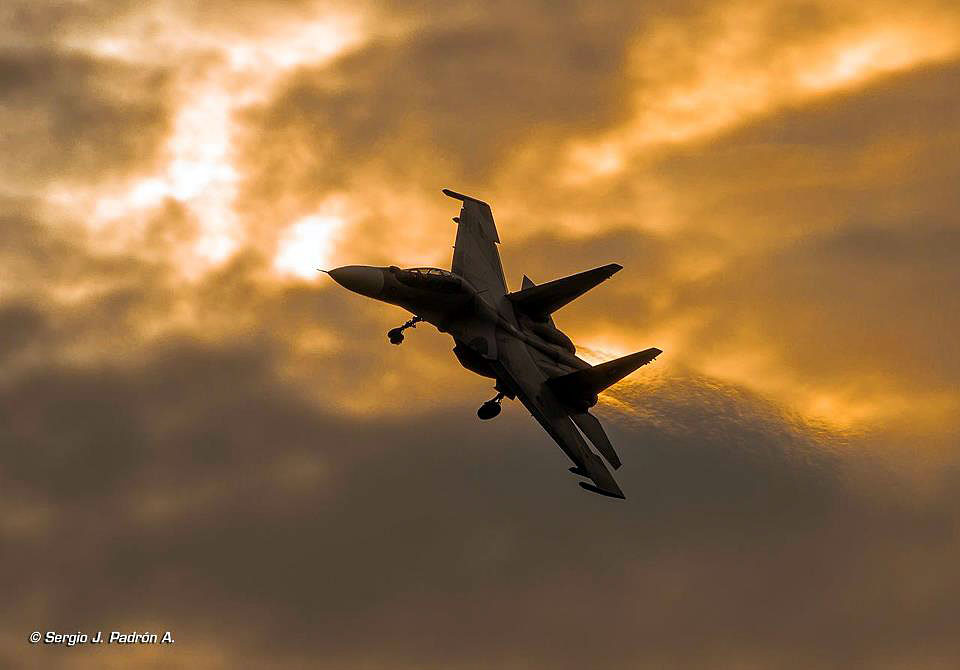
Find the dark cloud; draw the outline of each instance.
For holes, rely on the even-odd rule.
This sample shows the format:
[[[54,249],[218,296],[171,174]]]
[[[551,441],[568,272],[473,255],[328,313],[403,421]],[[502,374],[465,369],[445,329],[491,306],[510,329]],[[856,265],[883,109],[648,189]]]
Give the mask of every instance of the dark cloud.
[[[0,10],[0,28],[7,44],[19,47],[35,47],[42,45],[56,49],[57,39],[79,29],[89,30],[111,22],[124,15],[129,8],[134,3],[128,0],[112,0],[108,2],[32,2],[28,0],[9,0]]]
[[[798,422],[757,396],[694,375],[657,377],[614,394],[641,414],[604,411],[626,463],[621,478],[631,497],[624,505],[586,495],[571,485],[562,455],[516,407],[482,430],[464,430],[470,413],[431,413],[414,420],[368,422],[338,418],[316,408],[273,373],[272,353],[258,345],[217,349],[182,340],[146,352],[142,362],[78,369],[58,367],[26,374],[4,387],[4,500],[24,499],[52,509],[45,529],[7,554],[6,627],[19,626],[31,593],[43,593],[45,606],[32,612],[46,627],[139,626],[148,621],[175,628],[183,647],[228,645],[226,659],[260,658],[282,668],[320,657],[341,667],[370,661],[463,667],[482,661],[557,667],[672,661],[681,667],[701,664],[706,653],[723,668],[760,656],[785,667],[829,666],[839,659],[862,659],[876,667],[893,667],[919,644],[940,659],[956,653],[955,638],[936,623],[955,612],[958,583],[940,578],[934,591],[922,575],[955,561],[957,548],[945,533],[953,520],[948,488],[920,506],[886,494],[890,476],[830,452],[835,437]],[[70,665],[52,649],[7,652],[17,659],[43,658]],[[868,496],[845,482],[856,473],[870,481]],[[912,635],[876,637],[904,626]]]
[[[151,163],[169,126],[168,100],[165,94],[166,75],[162,69],[49,50],[8,51],[0,53],[0,86],[4,91],[4,103],[0,111],[0,121],[5,129],[0,147],[2,165],[9,186],[39,186],[57,179],[88,181],[100,179]]]
[[[745,299],[722,301],[723,308],[703,324],[702,333],[752,332],[764,341],[782,343],[782,354],[791,367],[801,370],[822,369],[817,376],[852,379],[873,374],[875,383],[885,379],[895,379],[897,384],[916,384],[915,390],[934,388],[949,390],[960,372],[957,344],[946,334],[959,328],[960,303],[951,288],[960,281],[955,259],[960,250],[960,235],[954,227],[917,225],[896,231],[873,227],[851,228],[839,233],[813,238],[731,271],[723,283],[713,283],[700,298],[706,303],[721,301],[720,295],[745,295]]]

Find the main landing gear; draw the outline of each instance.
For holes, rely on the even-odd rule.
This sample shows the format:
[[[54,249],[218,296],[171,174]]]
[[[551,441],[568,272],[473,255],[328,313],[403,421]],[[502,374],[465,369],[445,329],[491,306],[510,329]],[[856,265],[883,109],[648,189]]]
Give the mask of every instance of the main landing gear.
[[[499,391],[496,397],[483,403],[476,413],[481,420],[487,420],[495,418],[501,411],[501,402],[505,394]]]
[[[402,343],[404,339],[403,331],[407,328],[415,328],[417,323],[424,320],[420,316],[415,316],[401,326],[387,331],[388,338],[391,344],[398,345]]]

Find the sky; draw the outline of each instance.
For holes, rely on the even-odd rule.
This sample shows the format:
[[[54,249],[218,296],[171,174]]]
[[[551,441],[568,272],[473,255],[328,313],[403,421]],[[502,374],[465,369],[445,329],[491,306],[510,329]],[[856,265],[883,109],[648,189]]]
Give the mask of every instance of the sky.
[[[960,665],[960,135],[960,8],[947,1],[446,2],[7,0],[0,7],[0,314],[0,666],[15,668],[446,668],[808,668],[951,669]],[[496,421],[479,423],[474,410],[493,394],[489,381],[459,368],[448,337],[422,325],[394,348],[384,334],[410,315],[343,290],[315,269],[351,264],[449,267],[457,204],[440,194],[445,186],[492,203],[509,287],[526,273],[537,283],[615,261],[625,270],[554,316],[591,363],[656,345],[665,354],[602,396],[596,408],[625,464],[617,474],[626,502],[591,496],[574,486],[563,454],[515,402]],[[175,645],[66,649],[26,643],[31,631],[173,631]]]

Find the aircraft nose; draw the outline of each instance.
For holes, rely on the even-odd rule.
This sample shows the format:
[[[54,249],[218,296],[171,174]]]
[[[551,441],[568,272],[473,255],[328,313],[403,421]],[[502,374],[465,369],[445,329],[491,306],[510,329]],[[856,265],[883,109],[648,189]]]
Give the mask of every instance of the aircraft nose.
[[[384,284],[383,272],[380,268],[367,266],[350,265],[352,266],[344,266],[330,270],[328,274],[340,285],[354,292],[370,297],[378,297],[382,291]]]

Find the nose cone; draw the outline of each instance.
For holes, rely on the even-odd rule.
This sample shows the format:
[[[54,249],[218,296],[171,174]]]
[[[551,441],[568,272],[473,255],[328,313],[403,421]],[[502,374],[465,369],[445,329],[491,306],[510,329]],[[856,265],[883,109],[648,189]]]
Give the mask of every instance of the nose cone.
[[[335,268],[328,273],[337,283],[354,292],[370,297],[376,298],[382,292],[384,284],[383,271],[377,267],[352,265]]]

